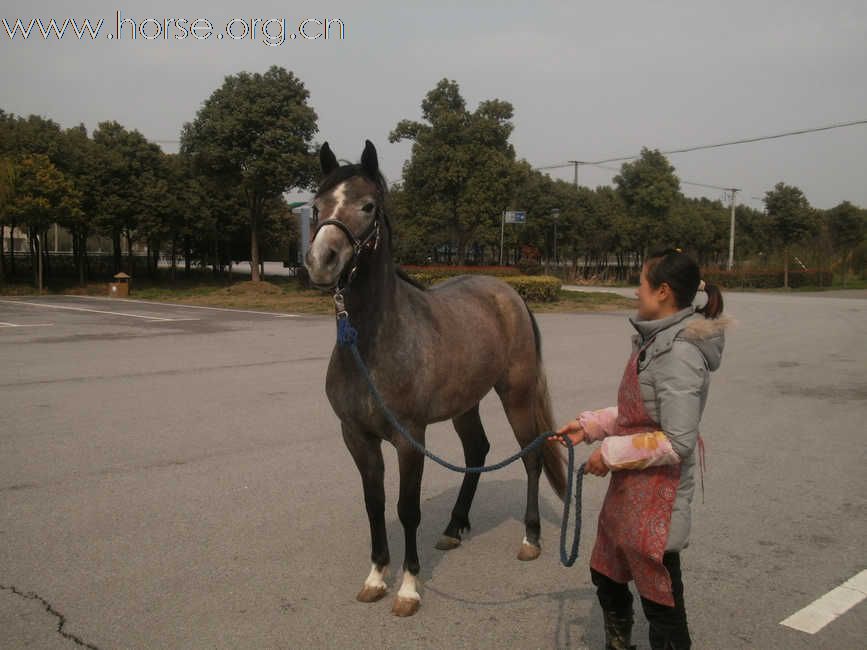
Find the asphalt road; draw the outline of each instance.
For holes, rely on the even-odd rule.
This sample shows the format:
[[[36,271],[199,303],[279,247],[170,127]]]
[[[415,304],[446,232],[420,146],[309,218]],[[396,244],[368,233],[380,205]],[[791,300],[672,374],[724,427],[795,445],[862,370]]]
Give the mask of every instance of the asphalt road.
[[[396,513],[396,458],[390,449],[386,454],[388,524],[394,568],[388,579],[393,592],[381,602],[365,606],[353,599],[369,569],[369,535],[359,479],[324,393],[324,377],[336,330],[330,317],[298,317],[69,297],[0,300],[0,648],[72,648],[79,642],[100,648],[531,647],[602,648],[601,616],[588,575],[587,560],[607,479],[587,478],[581,559],[569,570],[559,564],[557,549],[561,506],[547,485],[543,487],[543,555],[529,564],[514,559],[521,541],[525,477],[520,465],[483,477],[471,516],[473,532],[462,547],[447,553],[433,549],[457,495],[460,477],[428,463],[423,483],[421,612],[407,620],[389,614],[402,556],[402,534]],[[725,296],[740,326],[730,334],[722,368],[714,376],[703,423],[708,465],[705,501],[697,494],[691,545],[683,554],[687,609],[696,648],[865,648],[867,603],[862,602],[813,635],[779,625],[781,621],[867,567],[867,478],[864,434],[867,417],[867,291],[844,297],[738,293]],[[542,314],[538,315],[555,414],[562,423],[581,410],[613,404],[631,333],[624,313],[612,314]],[[494,393],[481,404],[494,462],[517,448]],[[460,445],[448,422],[428,430],[430,448],[460,462]],[[639,613],[635,636],[646,649],[646,627]]]

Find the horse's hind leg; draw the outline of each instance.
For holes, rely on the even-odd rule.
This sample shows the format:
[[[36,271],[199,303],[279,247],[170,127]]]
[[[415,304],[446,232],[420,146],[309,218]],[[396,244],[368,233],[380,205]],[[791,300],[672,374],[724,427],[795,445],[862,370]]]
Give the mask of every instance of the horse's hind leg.
[[[542,449],[538,448],[523,458],[528,479],[525,518],[525,534],[517,558],[524,561],[537,559],[541,553],[540,538],[539,486],[543,463]],[[536,437],[535,420],[533,410],[533,391],[521,390],[516,387],[499,394],[508,419],[522,448],[531,443]]]
[[[453,423],[463,445],[465,462],[468,467],[479,466],[483,465],[490,446],[479,415],[479,404],[453,419]],[[450,550],[460,545],[462,531],[470,529],[469,512],[478,484],[480,475],[476,473],[466,473],[464,477],[449,523],[435,547],[440,550]]]
[[[385,499],[384,486],[384,466],[380,439],[365,432],[355,432],[342,423],[343,438],[361,474],[365,503],[370,525],[372,566],[369,574],[356,598],[362,602],[374,602],[382,598],[387,593],[387,587],[383,579],[389,563],[389,555],[387,535],[384,514]]]

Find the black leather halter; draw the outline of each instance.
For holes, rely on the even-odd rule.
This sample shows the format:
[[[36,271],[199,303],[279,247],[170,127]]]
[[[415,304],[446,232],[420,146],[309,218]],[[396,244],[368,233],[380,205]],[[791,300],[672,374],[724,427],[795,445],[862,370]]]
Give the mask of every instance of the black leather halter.
[[[320,229],[327,225],[333,225],[339,228],[348,238],[353,248],[353,255],[347,267],[351,270],[342,272],[337,282],[335,296],[340,296],[353,280],[357,273],[362,253],[368,250],[372,252],[377,250],[380,242],[381,227],[380,223],[381,211],[379,205],[376,205],[373,220],[357,238],[346,224],[337,219],[328,219],[317,224],[311,236],[310,242],[314,240]],[[314,209],[314,216],[319,212]]]

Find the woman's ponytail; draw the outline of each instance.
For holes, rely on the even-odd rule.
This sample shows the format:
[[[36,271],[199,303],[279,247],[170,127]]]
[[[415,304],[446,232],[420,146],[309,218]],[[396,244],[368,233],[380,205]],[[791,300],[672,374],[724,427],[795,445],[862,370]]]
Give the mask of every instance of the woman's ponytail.
[[[700,280],[700,268],[693,258],[679,249],[668,249],[650,254],[645,262],[646,276],[651,288],[657,289],[662,283],[668,284],[674,294],[678,308],[682,309],[693,304],[697,292],[704,291],[707,295],[707,302],[703,307],[695,309],[697,313],[703,314],[705,318],[716,319],[723,313],[723,299],[719,287]]]
[[[707,296],[707,303],[702,307],[695,310],[703,314],[705,318],[716,319],[722,314],[724,305],[722,294],[720,289],[715,285],[702,282],[703,290]],[[701,285],[699,290],[702,290]]]

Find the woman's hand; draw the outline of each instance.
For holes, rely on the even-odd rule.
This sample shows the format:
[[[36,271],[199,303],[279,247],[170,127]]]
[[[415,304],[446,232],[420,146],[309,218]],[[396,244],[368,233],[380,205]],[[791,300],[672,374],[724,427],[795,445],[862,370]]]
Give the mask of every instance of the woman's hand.
[[[564,436],[567,436],[574,446],[584,441],[585,433],[578,420],[575,419],[570,421],[565,425],[556,431],[558,437],[552,439],[557,441],[564,446],[566,446]]]
[[[609,472],[609,468],[606,464],[602,456],[602,450],[598,447],[589,457],[586,463],[586,472],[597,476],[604,477]]]

